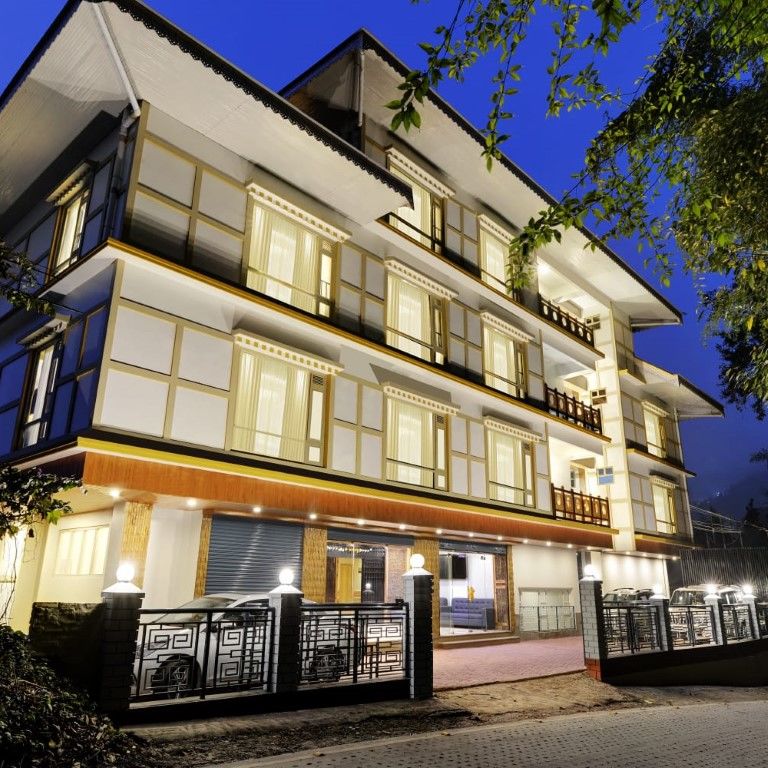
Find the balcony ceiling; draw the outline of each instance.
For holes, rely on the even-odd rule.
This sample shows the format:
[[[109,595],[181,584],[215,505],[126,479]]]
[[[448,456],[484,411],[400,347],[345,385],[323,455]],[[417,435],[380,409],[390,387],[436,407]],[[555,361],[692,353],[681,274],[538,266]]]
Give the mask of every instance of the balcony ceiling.
[[[355,221],[365,223],[407,202],[407,188],[384,170],[281,98],[135,0],[70,0],[0,99],[0,217],[81,132],[103,113],[116,118],[130,103],[130,89],[138,101],[147,101],[212,140],[301,189]],[[110,36],[127,75],[127,83],[110,50]],[[98,14],[102,14],[109,33],[105,35]]]

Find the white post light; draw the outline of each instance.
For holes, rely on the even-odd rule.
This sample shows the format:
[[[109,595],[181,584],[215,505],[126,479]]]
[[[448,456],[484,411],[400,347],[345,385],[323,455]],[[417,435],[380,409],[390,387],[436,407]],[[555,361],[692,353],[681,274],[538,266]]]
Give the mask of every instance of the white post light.
[[[132,582],[135,576],[135,568],[132,562],[123,561],[119,564],[115,574],[117,581],[113,584],[105,589],[102,594],[114,594],[118,593],[125,594],[135,594],[143,596],[143,591]]]
[[[651,599],[655,599],[660,600],[665,598],[663,587],[661,584],[657,583],[658,584],[654,584],[652,588],[653,592]]]
[[[133,581],[135,574],[135,569],[132,563],[128,562],[121,562],[116,570],[116,578],[118,582],[129,583]]]
[[[592,564],[586,564],[583,569],[583,578],[590,580],[597,580],[597,571],[596,567]]]
[[[425,559],[423,555],[416,553],[411,555],[410,560],[410,564],[411,568],[420,569],[424,567],[425,563]]]
[[[717,586],[714,584],[707,584],[706,587],[707,593],[705,597],[708,598],[713,598],[718,599],[717,590]]]
[[[288,586],[292,585],[295,577],[294,571],[290,568],[285,567],[279,572],[278,579],[280,584],[284,586]]]
[[[749,597],[754,597],[754,590],[752,584],[744,584],[742,587],[742,592],[744,596]]]

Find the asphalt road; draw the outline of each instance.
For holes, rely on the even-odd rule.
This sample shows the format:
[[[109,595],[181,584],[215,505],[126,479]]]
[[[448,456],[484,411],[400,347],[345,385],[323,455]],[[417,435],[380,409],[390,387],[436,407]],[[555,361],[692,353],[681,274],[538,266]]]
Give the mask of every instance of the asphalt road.
[[[739,766],[768,766],[768,702],[761,701],[626,710],[565,716],[477,727],[333,747],[269,758],[228,764],[228,768],[279,766],[283,768],[454,768],[488,768],[518,766],[561,766],[565,768],[655,768],[670,766],[677,768]]]

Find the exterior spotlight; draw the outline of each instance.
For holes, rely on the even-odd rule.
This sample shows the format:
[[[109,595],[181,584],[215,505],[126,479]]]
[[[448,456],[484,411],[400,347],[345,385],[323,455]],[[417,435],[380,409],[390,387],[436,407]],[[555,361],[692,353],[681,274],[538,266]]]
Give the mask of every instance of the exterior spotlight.
[[[128,562],[124,562],[118,565],[116,572],[116,578],[118,582],[129,583],[133,581],[135,574],[135,569],[132,563]]]
[[[360,526],[364,526],[365,524],[365,520],[363,519],[358,519],[357,521],[357,525]]]
[[[496,539],[498,540],[496,541],[502,541],[502,537],[503,538],[501,535],[497,535]]]
[[[108,491],[108,495],[112,498],[114,499],[118,499],[119,498],[121,493],[119,489],[113,488]]]
[[[716,598],[718,597],[716,590],[717,590],[717,586],[711,583],[706,585],[707,592],[706,597],[709,598],[713,597]]]
[[[308,515],[308,516],[310,520],[316,520],[318,516],[316,515],[318,514],[313,512]]]
[[[400,523],[398,527],[400,531],[406,530],[406,526],[404,523]]]
[[[552,546],[552,542],[551,541],[547,541],[546,544],[547,547],[551,547]]]
[[[522,543],[524,544],[528,544],[529,542],[530,541],[526,538],[527,539],[523,539]]]
[[[425,563],[425,559],[423,555],[415,553],[410,556],[409,562],[412,569],[422,569]]]
[[[437,535],[442,535],[443,533],[443,529],[439,528],[435,530]]]
[[[572,543],[568,543],[567,545],[567,549],[571,549],[573,548],[573,544]]]
[[[588,564],[584,566],[583,573],[583,578],[591,580],[597,580],[597,572],[596,567],[592,564]]]
[[[469,538],[474,538],[475,534],[472,532],[471,532],[468,534]]]
[[[262,509],[262,507],[258,505],[252,507],[252,511],[254,514],[258,514],[261,513]]]
[[[189,498],[186,502],[187,506],[191,508],[196,506],[197,502],[197,500],[193,498]]]
[[[279,572],[278,579],[280,584],[284,586],[289,586],[293,584],[294,578],[294,573],[293,569],[289,568],[284,568]]]
[[[750,597],[754,597],[754,592],[752,584],[744,584],[741,589],[744,596]]]

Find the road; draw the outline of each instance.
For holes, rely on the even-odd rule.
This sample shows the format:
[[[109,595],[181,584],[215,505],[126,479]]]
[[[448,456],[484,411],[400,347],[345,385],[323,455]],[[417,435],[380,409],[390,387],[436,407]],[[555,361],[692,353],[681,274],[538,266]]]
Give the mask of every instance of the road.
[[[768,701],[624,710],[564,716],[499,725],[486,725],[456,730],[332,747],[289,755],[229,764],[228,768],[267,767],[296,768],[497,768],[515,766],[544,766],[570,768],[658,768],[669,765],[679,768],[768,765]]]

